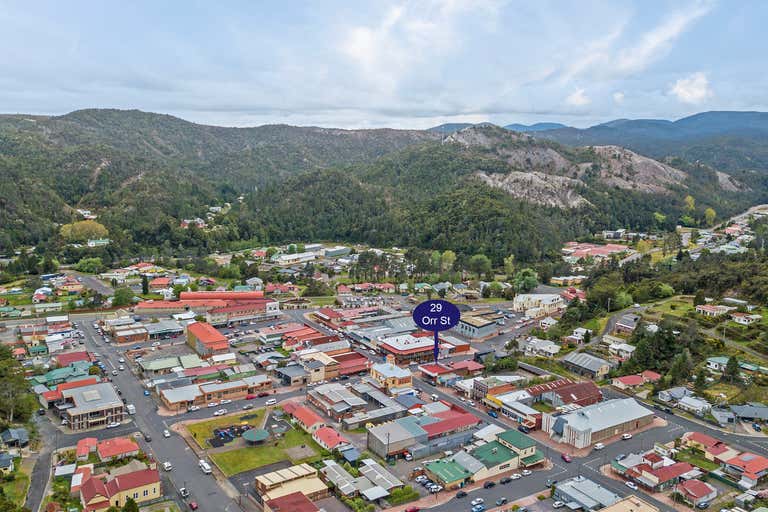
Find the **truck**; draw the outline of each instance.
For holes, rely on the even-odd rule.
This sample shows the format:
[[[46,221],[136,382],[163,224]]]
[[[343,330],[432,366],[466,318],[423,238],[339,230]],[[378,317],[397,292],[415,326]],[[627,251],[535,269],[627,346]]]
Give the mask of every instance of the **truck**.
[[[129,415],[133,415],[137,412],[136,411],[135,405],[131,404],[127,404],[126,407],[126,409]]]

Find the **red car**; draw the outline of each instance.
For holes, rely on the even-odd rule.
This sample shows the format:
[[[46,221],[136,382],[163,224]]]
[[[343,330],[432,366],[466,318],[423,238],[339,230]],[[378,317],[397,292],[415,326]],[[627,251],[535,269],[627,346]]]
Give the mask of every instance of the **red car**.
[[[418,512],[421,510],[420,508],[415,506],[411,506],[404,511],[407,512]]]
[[[563,453],[561,457],[563,461],[564,461],[567,463],[571,463],[572,461],[572,457],[566,453]]]
[[[262,397],[266,397],[270,395],[270,393],[266,392],[261,392],[257,394],[257,397],[262,398]]]
[[[257,398],[257,395],[253,394],[249,394],[244,398],[247,400],[251,400]]]
[[[192,510],[196,510],[199,508],[198,504],[194,501],[192,501],[188,503],[189,508]]]

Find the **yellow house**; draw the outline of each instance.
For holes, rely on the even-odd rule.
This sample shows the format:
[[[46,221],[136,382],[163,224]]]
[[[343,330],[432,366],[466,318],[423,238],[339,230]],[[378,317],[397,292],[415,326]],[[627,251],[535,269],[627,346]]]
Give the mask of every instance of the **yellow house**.
[[[120,507],[124,506],[130,497],[137,503],[156,499],[162,495],[160,480],[157,469],[144,469],[134,472],[108,477],[106,480],[93,476],[83,483],[80,490],[80,496],[83,507],[86,512],[99,512],[107,509],[111,506]]]

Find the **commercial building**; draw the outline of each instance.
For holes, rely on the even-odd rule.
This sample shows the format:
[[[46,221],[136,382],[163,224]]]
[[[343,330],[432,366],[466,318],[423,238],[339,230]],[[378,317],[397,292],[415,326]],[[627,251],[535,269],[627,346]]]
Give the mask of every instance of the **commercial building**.
[[[556,483],[553,496],[556,500],[563,501],[570,510],[581,509],[588,512],[602,509],[615,504],[621,500],[621,497],[596,483],[582,476],[579,476]]]
[[[424,362],[433,360],[434,340],[431,335],[418,337],[408,334],[386,338],[380,341],[378,345],[379,350],[387,355],[392,355],[396,364],[401,365],[408,364],[412,362]],[[443,347],[439,347],[438,357],[443,357],[447,355],[447,350]]]
[[[330,490],[323,481],[319,478],[317,469],[305,463],[257,476],[254,483],[255,497],[260,504],[301,491],[310,501],[316,501],[329,496]]]
[[[398,394],[399,391],[412,389],[412,375],[410,370],[402,368],[388,361],[389,362],[375,364],[371,366],[370,373],[371,378],[378,384],[378,387],[385,390],[391,394]]]
[[[627,432],[631,432],[653,423],[653,413],[631,398],[611,400],[594,404],[567,414],[544,414],[542,418],[542,429],[549,434],[551,438],[559,442],[571,445],[577,448],[585,448],[593,444]]]
[[[186,385],[161,389],[159,393],[162,404],[170,411],[176,413],[186,412],[191,405],[205,406],[213,402],[218,402],[223,399],[237,400],[245,398],[247,395],[265,391],[271,389],[273,385],[272,379],[264,375],[255,375],[235,380]]]
[[[263,504],[264,508],[264,512],[319,512],[319,510],[315,504],[301,492],[293,492],[293,493],[267,501]]]
[[[68,422],[68,427],[73,430],[80,430],[98,427],[104,427],[113,422],[122,422],[125,414],[123,403],[110,383],[100,383],[92,385],[62,390],[62,402],[55,405],[61,417]]]
[[[571,352],[563,358],[561,362],[564,367],[576,374],[594,379],[602,379],[610,372],[611,364],[607,361],[603,359],[584,352]]]
[[[642,499],[634,495],[629,495],[613,504],[603,508],[602,512],[659,512],[659,509]]]
[[[491,313],[482,313],[478,314],[470,314],[462,315],[456,327],[456,331],[470,338],[477,339],[482,339],[496,334],[500,328],[499,322],[505,317],[502,315]]]
[[[216,354],[225,353],[229,351],[229,344],[227,338],[217,330],[210,324],[203,322],[192,322],[187,327],[187,342],[197,353],[201,357],[206,358]]]

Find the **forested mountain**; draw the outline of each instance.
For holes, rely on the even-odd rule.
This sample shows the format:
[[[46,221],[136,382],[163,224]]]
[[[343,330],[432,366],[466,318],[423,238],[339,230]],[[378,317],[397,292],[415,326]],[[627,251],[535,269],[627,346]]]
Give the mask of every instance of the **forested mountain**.
[[[430,131],[384,130],[345,130],[275,126],[228,128],[199,125],[169,116],[133,111],[85,110],[58,117],[0,115],[0,254],[21,244],[36,244],[67,259],[78,259],[88,250],[69,247],[57,234],[61,224],[78,219],[76,208],[91,209],[107,228],[112,241],[104,257],[150,253],[198,255],[234,246],[243,239],[272,244],[285,241],[334,240],[452,249],[464,256],[482,251],[498,261],[512,252],[523,261],[555,254],[564,240],[614,226],[641,229],[673,227],[685,214],[685,223],[701,224],[708,206],[724,216],[762,199],[766,186],[748,174],[725,175],[706,165],[678,158],[659,162],[618,146],[570,147],[538,137],[511,131],[491,125],[474,125],[446,134]],[[206,229],[182,229],[180,219],[206,216],[207,206],[232,204],[212,220]],[[694,197],[697,210],[684,212],[684,196]]]
[[[509,130],[520,132],[535,132],[547,130],[552,130],[556,129],[567,128],[567,126],[563,124],[559,123],[545,122],[541,122],[528,125],[516,123],[507,125],[503,127]]]
[[[636,120],[620,119],[585,129],[565,128],[537,132],[536,136],[571,145],[620,145],[654,158],[676,156],[691,162],[700,161],[724,172],[736,172],[759,171],[763,173],[768,169],[768,112],[755,112],[714,111],[696,114],[673,122],[664,120]]]

